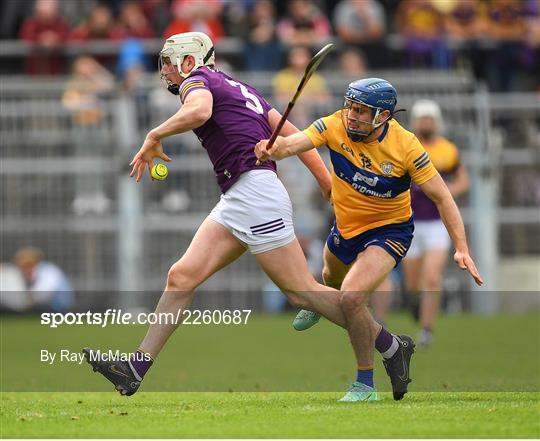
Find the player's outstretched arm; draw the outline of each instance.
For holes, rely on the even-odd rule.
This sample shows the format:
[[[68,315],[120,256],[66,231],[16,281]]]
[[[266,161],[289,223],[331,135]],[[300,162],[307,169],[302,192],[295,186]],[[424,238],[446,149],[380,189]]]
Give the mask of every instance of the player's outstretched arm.
[[[212,116],[213,100],[211,93],[207,90],[200,89],[192,91],[187,97],[184,103],[177,113],[155,128],[149,131],[142,146],[129,164],[133,167],[130,176],[135,176],[138,183],[143,176],[146,166],[150,174],[153,164],[153,159],[158,158],[168,161],[172,160],[164,153],[161,141],[162,139],[170,136],[188,131],[201,126]]]
[[[477,269],[473,260],[470,256],[463,222],[458,208],[446,185],[438,173],[426,182],[419,186],[422,190],[436,205],[443,221],[456,249],[454,256],[455,261],[461,269],[468,271],[478,285],[482,285],[483,281]]]
[[[307,151],[299,153],[298,156],[302,162],[310,171],[317,181],[319,185],[324,198],[329,200],[331,195],[331,176],[321,157],[316,149],[311,149]],[[299,132],[299,129],[293,124],[287,120],[280,131],[279,135],[285,137]],[[277,127],[281,118],[281,114],[276,109],[271,109],[268,115],[269,123],[273,131]]]
[[[261,163],[269,159],[277,161],[309,150],[314,148],[314,146],[309,138],[302,132],[298,132],[286,137],[278,136],[272,147],[267,150],[268,140],[261,140],[255,147],[254,151],[257,158]]]

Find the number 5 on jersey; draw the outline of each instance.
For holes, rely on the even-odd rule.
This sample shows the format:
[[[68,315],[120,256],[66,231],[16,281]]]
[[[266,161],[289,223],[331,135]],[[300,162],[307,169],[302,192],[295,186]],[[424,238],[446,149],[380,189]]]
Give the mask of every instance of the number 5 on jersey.
[[[245,103],[246,107],[258,114],[263,114],[264,112],[263,108],[258,98],[254,94],[250,93],[246,86],[240,83],[228,79],[226,80],[232,87],[239,87],[242,94],[247,100]]]

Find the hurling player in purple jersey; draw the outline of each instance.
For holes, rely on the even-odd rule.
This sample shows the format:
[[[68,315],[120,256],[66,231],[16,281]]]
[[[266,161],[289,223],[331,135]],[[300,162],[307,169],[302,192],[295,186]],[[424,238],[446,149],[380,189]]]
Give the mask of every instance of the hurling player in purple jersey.
[[[171,92],[180,97],[182,105],[176,114],[148,133],[142,146],[133,159],[131,176],[136,176],[137,182],[142,179],[146,169],[151,170],[154,159],[171,160],[164,152],[161,142],[163,138],[191,130],[198,136],[213,165],[217,181],[222,193],[220,201],[201,225],[183,255],[169,270],[165,290],[156,308],[156,313],[175,313],[190,307],[196,288],[213,274],[236,260],[247,250],[254,254],[261,267],[295,307],[319,312],[338,325],[345,327],[345,321],[340,305],[339,291],[317,283],[309,271],[303,252],[295,236],[292,221],[292,207],[288,194],[277,176],[275,162],[269,161],[257,166],[254,148],[258,141],[269,137],[281,118],[281,114],[271,107],[255,88],[234,79],[214,67],[214,50],[210,37],[197,31],[170,36],[160,54],[161,74]],[[87,347],[83,351],[91,365],[114,384],[122,395],[131,395],[136,392],[145,374],[179,323],[150,325],[147,335],[129,361],[110,361],[96,356],[96,351]],[[325,197],[329,198],[331,189],[331,177],[318,153],[312,150],[301,155],[301,159],[317,180]],[[299,131],[291,124],[287,122],[280,133],[285,136]]]
[[[416,186],[411,186],[411,203],[415,218],[415,236],[403,264],[406,288],[412,299],[413,317],[419,322],[421,329],[417,339],[419,346],[425,348],[431,344],[433,330],[440,306],[443,273],[448,259],[451,242],[435,204]],[[431,160],[445,181],[451,194],[455,198],[466,192],[469,187],[468,171],[460,161],[458,147],[442,136],[444,127],[441,109],[435,101],[423,99],[415,102],[411,110],[411,125],[419,140],[425,148]]]

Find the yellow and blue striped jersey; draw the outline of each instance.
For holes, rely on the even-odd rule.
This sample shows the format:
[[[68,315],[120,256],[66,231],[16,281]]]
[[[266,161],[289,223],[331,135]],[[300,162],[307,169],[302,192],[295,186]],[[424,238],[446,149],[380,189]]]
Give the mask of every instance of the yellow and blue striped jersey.
[[[412,216],[410,194],[411,180],[420,186],[438,173],[425,150],[414,134],[406,130],[395,120],[388,121],[379,139],[368,143],[351,141],[348,137],[341,119],[341,110],[316,121],[304,131],[316,148],[326,144],[330,151],[332,166],[332,194],[337,226],[343,237],[348,239],[371,229],[390,224],[405,222]]]

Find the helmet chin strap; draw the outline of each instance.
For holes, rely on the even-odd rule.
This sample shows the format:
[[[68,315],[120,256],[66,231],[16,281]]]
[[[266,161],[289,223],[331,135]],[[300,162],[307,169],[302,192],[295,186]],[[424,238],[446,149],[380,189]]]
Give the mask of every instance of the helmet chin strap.
[[[170,82],[164,74],[160,75],[160,78],[164,83],[168,91],[174,95],[179,95],[180,91],[180,85]]]
[[[364,140],[370,136],[376,128],[374,128],[368,133],[363,132],[347,128],[346,131],[349,138],[354,142],[359,142]]]
[[[170,84],[168,85],[167,86],[167,90],[174,95],[179,95],[180,91],[180,89],[179,85],[175,84]]]

